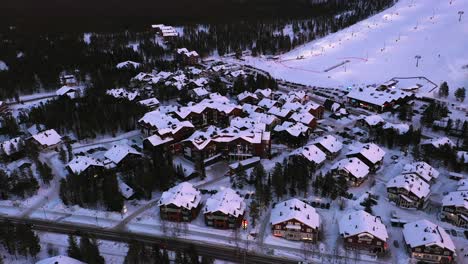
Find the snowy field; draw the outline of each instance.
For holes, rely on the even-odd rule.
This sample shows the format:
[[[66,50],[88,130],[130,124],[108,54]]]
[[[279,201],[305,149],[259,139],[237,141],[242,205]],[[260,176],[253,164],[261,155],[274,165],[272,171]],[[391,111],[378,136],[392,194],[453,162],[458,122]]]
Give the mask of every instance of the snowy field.
[[[466,14],[460,18],[458,12],[463,10],[468,11],[468,1],[462,0],[400,0],[396,5],[370,18],[338,32],[299,47],[283,55],[276,61],[250,57],[245,57],[245,63],[270,72],[274,77],[289,81],[311,85],[329,87],[346,87],[352,85],[382,83],[394,77],[424,76],[437,84],[446,80],[451,88],[451,96],[453,100],[453,92],[457,87],[468,86],[468,67],[463,68],[468,62],[466,55],[468,44],[468,18]],[[418,67],[415,56],[420,56]]]

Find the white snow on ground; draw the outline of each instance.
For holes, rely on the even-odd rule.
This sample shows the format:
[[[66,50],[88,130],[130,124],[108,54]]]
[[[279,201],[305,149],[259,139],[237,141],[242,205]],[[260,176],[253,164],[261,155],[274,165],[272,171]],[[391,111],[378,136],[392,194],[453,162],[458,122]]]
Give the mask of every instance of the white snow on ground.
[[[86,44],[90,44],[91,43],[91,39],[92,33],[84,33],[83,36],[83,40]]]
[[[0,71],[8,71],[9,69],[9,68],[5,62],[1,60],[0,61]]]
[[[294,82],[319,86],[341,86],[345,87],[355,84],[364,84],[382,83],[394,77],[425,76],[437,84],[447,80],[453,94],[455,87],[468,86],[468,68],[462,69],[468,62],[466,55],[466,48],[468,44],[468,17],[464,17],[459,21],[458,10],[468,10],[468,1],[456,0],[449,1],[433,0],[400,0],[396,5],[370,18],[338,32],[299,47],[288,53],[282,55],[278,61],[267,60],[262,58],[245,57],[246,63],[269,72],[275,77]],[[350,62],[326,72],[323,71],[348,60]],[[416,55],[422,56],[416,68]]]

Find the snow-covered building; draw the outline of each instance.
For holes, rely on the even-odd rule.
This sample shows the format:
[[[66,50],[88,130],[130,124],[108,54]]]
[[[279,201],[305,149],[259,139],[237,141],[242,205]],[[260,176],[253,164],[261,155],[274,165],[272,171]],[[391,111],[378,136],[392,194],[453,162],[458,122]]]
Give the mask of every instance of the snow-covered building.
[[[281,105],[279,102],[268,98],[264,98],[260,100],[257,105],[260,107],[264,108],[267,111],[273,107],[276,106],[276,107],[280,107]]]
[[[61,74],[60,78],[60,82],[62,86],[76,86],[78,83],[76,78],[75,75],[69,74]]]
[[[287,120],[292,114],[293,113],[291,109],[279,107],[278,106],[274,106],[267,110],[267,112],[268,114],[273,115],[277,117],[282,120]]]
[[[229,119],[236,116],[240,116],[242,113],[242,108],[238,105],[231,103],[227,97],[220,96],[215,99],[205,99],[200,102],[196,104],[189,104],[188,106],[182,107],[176,112],[177,117],[181,120],[185,120],[189,121],[197,128],[204,127],[210,125],[225,126],[229,126]]]
[[[221,128],[211,126],[204,130],[200,130],[195,132],[187,139],[181,142],[183,149],[183,153],[185,157],[191,160],[198,160],[203,159],[206,163],[215,161],[224,158],[231,160],[242,160],[251,158],[255,156],[263,158],[266,158],[270,156],[271,144],[270,132],[262,131],[264,130],[253,129],[242,130],[235,127]]]
[[[37,134],[33,135],[31,139],[34,145],[35,143],[39,148],[44,149],[50,149],[54,148],[58,146],[62,143],[62,138],[54,129],[50,129],[50,130],[43,131]]]
[[[260,100],[264,98],[272,99],[273,92],[270,88],[266,88],[264,89],[256,89],[254,92]]]
[[[415,96],[411,93],[406,92],[399,90],[392,90],[380,91],[373,89],[369,88],[365,89],[359,88],[360,89],[355,89],[347,94],[348,102],[355,106],[378,112],[383,112],[392,109],[396,105],[400,105],[410,100]]]
[[[441,217],[446,221],[458,226],[466,228],[468,227],[468,190],[463,191],[459,191],[451,192],[444,196],[442,200],[442,212]]]
[[[271,210],[270,223],[273,235],[291,240],[298,240],[316,242],[318,239],[320,224],[320,217],[314,208],[308,204],[295,198],[285,201],[276,203]]]
[[[140,100],[138,103],[143,106],[147,108],[149,110],[154,110],[158,108],[160,104],[159,100],[155,98],[147,98],[149,99]]]
[[[56,91],[56,94],[58,97],[67,96],[72,99],[74,99],[78,97],[81,91],[80,87],[64,85]]]
[[[425,181],[425,182],[430,183],[436,180],[439,176],[439,172],[427,163],[423,161],[419,161],[421,162],[414,162],[410,164],[406,164],[403,169],[402,174],[415,174]]]
[[[306,142],[310,134],[311,130],[309,127],[301,123],[285,121],[283,123],[275,126],[273,130],[278,137],[287,144],[294,146],[301,145]]]
[[[453,263],[456,255],[456,248],[449,234],[441,227],[427,220],[424,219],[405,224],[403,230],[403,236],[406,246],[406,247],[412,258],[416,259],[417,261],[421,261],[429,263]]]
[[[163,24],[155,24],[151,27],[161,36],[162,36],[165,41],[173,40],[179,36],[178,32],[176,31],[174,27],[170,26],[167,26]]]
[[[248,103],[252,104],[257,102],[258,101],[258,97],[255,93],[247,92],[249,91],[245,91],[237,95],[237,99],[239,103],[243,104],[244,103]]]
[[[200,58],[199,54],[195,51],[190,51],[186,48],[180,48],[176,50],[176,55],[178,60],[183,63],[187,65],[194,65],[199,63]]]
[[[316,146],[314,145],[309,145],[302,147],[291,152],[290,155],[291,158],[298,156],[302,157],[309,161],[311,163],[317,168],[321,166],[322,166],[326,159],[326,154]]]
[[[350,186],[358,186],[362,184],[367,178],[370,171],[368,166],[362,161],[355,157],[350,158],[346,158],[341,160],[337,162],[331,167],[330,172],[335,176],[344,176],[348,182]]]
[[[136,150],[132,147],[125,144],[118,144],[120,145],[115,145],[108,150],[108,151],[104,153],[106,167],[111,168],[117,168],[115,167],[124,168],[130,168],[135,165],[137,165],[142,155],[141,153]]]
[[[365,129],[370,130],[376,129],[383,126],[385,124],[385,120],[379,115],[371,115],[369,116],[363,115],[359,117],[359,118],[356,122],[356,124]]]
[[[453,148],[456,146],[453,142],[452,140],[451,140],[447,137],[441,137],[439,138],[423,140],[420,144],[425,151],[427,152],[440,150],[442,147],[447,146],[451,148]]]
[[[4,114],[8,112],[9,112],[9,108],[7,103],[3,101],[0,101],[0,115]]]
[[[318,147],[320,149],[327,155],[327,159],[332,160],[336,158],[340,153],[343,146],[342,142],[332,135],[326,135],[318,138],[314,139],[312,143]]]
[[[430,185],[415,174],[406,174],[397,176],[389,181],[386,186],[389,200],[399,206],[405,208],[416,208],[420,209],[425,206],[429,196],[430,192]]]
[[[21,137],[17,137],[0,143],[0,155],[4,155],[8,157],[10,157],[14,156],[19,153],[22,152],[25,146],[25,142]]]
[[[104,164],[100,161],[91,157],[87,156],[77,156],[69,162],[66,166],[67,170],[71,173],[75,175],[97,176],[97,172],[98,173],[104,169]]]
[[[118,99],[125,99],[129,101],[133,101],[140,96],[140,93],[138,91],[134,91],[132,92],[128,91],[124,88],[116,88],[114,89],[110,89],[106,91],[106,94]]]
[[[395,131],[398,135],[403,135],[409,131],[410,127],[408,124],[402,123],[396,124],[387,122],[387,123],[384,124],[382,128],[385,130],[391,130]]]
[[[386,152],[377,145],[373,143],[369,143],[367,144],[366,144],[361,147],[351,151],[347,154],[347,157],[356,157],[358,158],[369,166],[371,172],[374,172],[378,170],[383,163],[383,160]]]
[[[346,248],[366,251],[377,254],[387,251],[388,247],[387,243],[388,235],[386,228],[380,217],[372,215],[362,210],[344,214],[339,221],[339,232],[344,240],[344,244]]]
[[[206,201],[205,207],[203,211],[205,218],[205,224],[216,228],[227,229],[234,229],[239,228],[241,224],[245,214],[246,205],[242,197],[240,197],[233,189],[227,188],[222,190],[211,197]]]
[[[307,126],[313,130],[314,129],[317,127],[317,120],[313,115],[308,112],[304,111],[300,112],[293,113],[290,117],[290,119],[296,122],[299,122]]]
[[[158,204],[160,211],[160,215],[161,219],[166,220],[180,222],[187,222],[191,221],[196,218],[200,210],[201,206],[201,193],[191,184],[187,182],[183,182],[162,193],[162,195],[160,199]]]
[[[116,67],[118,69],[136,69],[140,67],[141,65],[142,64],[132,61],[125,61],[117,64]]]
[[[85,264],[85,263],[75,259],[67,256],[59,255],[60,256],[56,256],[44,259],[37,262],[34,264]]]
[[[165,139],[170,138],[175,141],[179,141],[186,138],[188,136],[194,131],[194,127],[192,123],[188,121],[181,121],[173,117],[158,110],[146,113],[138,122],[138,124],[141,130],[145,135],[150,136],[157,134],[160,138]]]
[[[203,100],[204,99],[208,98],[210,93],[206,88],[202,87],[198,87],[188,91],[188,96],[189,94],[190,98],[197,102],[199,102]]]

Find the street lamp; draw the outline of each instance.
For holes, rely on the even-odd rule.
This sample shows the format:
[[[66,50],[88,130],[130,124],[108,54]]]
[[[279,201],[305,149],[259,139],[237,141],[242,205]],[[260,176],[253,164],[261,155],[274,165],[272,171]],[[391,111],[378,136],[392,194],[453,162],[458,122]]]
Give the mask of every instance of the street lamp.
[[[464,13],[464,11],[460,11],[458,12],[459,16],[459,22],[461,22],[461,18]]]
[[[422,57],[420,55],[416,55],[415,57],[416,61],[416,67],[418,67],[419,63],[419,61]]]

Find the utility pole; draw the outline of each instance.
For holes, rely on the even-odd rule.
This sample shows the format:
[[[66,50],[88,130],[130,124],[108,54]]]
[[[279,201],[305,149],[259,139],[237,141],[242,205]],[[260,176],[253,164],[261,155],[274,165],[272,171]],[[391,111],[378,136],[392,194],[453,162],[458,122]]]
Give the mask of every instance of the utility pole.
[[[461,22],[462,15],[464,14],[464,11],[460,11],[458,12],[459,16],[459,22]]]
[[[416,61],[416,67],[418,67],[419,63],[419,61],[422,57],[420,55],[416,55],[415,57]]]

